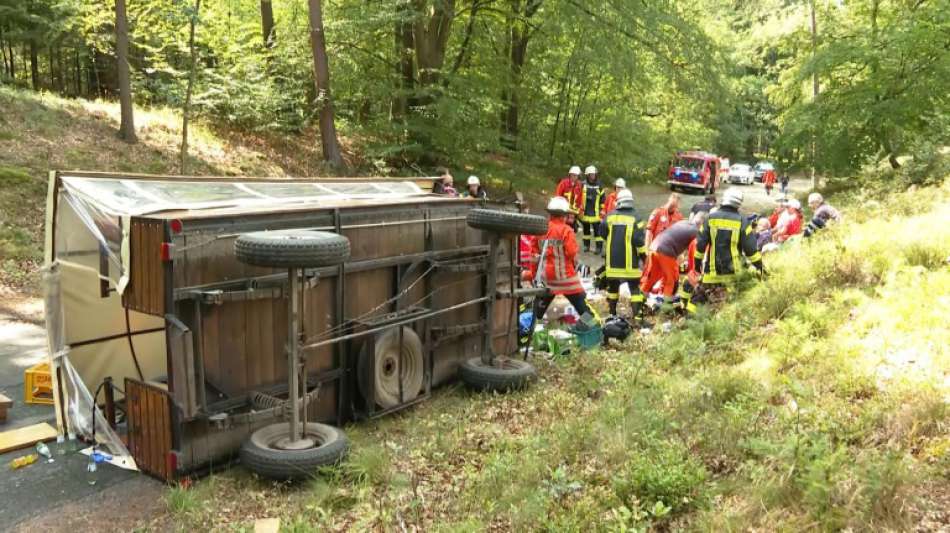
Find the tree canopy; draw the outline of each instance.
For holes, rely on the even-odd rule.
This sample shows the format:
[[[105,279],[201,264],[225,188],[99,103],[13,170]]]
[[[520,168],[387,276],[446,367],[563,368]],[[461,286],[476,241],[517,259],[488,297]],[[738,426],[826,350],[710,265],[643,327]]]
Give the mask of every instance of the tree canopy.
[[[845,173],[860,165],[886,159],[897,168],[903,155],[924,156],[947,144],[950,127],[947,82],[950,77],[950,10],[946,0],[809,0],[688,0],[684,1],[572,0],[327,0],[321,5],[336,124],[347,150],[358,153],[358,164],[384,171],[403,168],[422,169],[491,157],[505,157],[548,167],[591,162],[615,174],[647,175],[662,167],[676,149],[703,148],[738,160],[775,159],[788,166],[815,167],[826,174]],[[129,61],[136,103],[183,106],[192,80],[191,112],[240,128],[294,135],[311,132],[330,92],[315,89],[309,5],[302,0],[233,0],[205,3],[198,14],[192,0],[136,0],[128,2]],[[111,98],[118,96],[114,5],[113,0],[0,0],[0,46],[3,50],[3,80],[70,95]],[[190,22],[195,21],[193,62],[190,42]]]

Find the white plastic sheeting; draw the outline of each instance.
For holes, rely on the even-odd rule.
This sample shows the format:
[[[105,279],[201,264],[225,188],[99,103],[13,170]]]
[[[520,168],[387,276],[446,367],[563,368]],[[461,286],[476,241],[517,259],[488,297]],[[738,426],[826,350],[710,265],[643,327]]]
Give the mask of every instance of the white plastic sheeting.
[[[229,181],[163,180],[75,177],[65,176],[60,179],[68,191],[93,203],[101,210],[113,215],[140,215],[172,210],[194,210],[231,207],[261,207],[297,204],[316,204],[351,199],[381,199],[423,195],[428,194],[412,181],[293,182],[287,181],[259,181],[237,182]]]

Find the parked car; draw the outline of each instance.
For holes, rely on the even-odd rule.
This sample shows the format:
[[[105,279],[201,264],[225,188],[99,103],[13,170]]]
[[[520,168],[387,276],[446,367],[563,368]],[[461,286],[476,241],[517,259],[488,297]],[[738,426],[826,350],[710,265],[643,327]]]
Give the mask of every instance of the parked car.
[[[694,191],[708,194],[713,193],[719,184],[720,164],[720,159],[714,154],[701,151],[685,151],[677,153],[675,158],[671,162],[668,173],[668,184],[671,190],[681,189],[687,191]]]
[[[752,169],[749,164],[737,163],[731,166],[729,170],[728,177],[729,183],[747,184],[748,185],[752,184],[754,179]]]
[[[758,162],[753,169],[753,173],[755,182],[762,182],[764,174],[768,170],[775,170],[774,164],[767,162]]]

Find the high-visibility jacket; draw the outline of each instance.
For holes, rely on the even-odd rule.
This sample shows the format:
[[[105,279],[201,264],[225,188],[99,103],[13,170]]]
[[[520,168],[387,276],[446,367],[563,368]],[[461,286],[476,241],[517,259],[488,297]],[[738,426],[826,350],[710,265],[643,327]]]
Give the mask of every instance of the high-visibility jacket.
[[[768,187],[773,186],[776,180],[775,178],[775,174],[773,170],[766,170],[763,175],[763,184]]]
[[[666,207],[662,206],[653,210],[647,223],[647,229],[651,234],[653,240],[661,233],[676,222],[683,220],[683,216],[678,210],[671,213]]]
[[[540,257],[539,262],[533,263],[531,273],[533,278],[538,279],[538,269],[543,267],[541,279],[553,294],[570,295],[584,293],[584,288],[575,269],[575,260],[579,249],[573,228],[567,224],[562,218],[551,218],[546,234],[534,240],[532,246],[532,254]]]
[[[602,219],[605,219],[608,214],[615,210],[616,207],[617,193],[616,191],[610,191],[606,196],[602,215]]]
[[[561,180],[558,184],[555,193],[557,196],[561,196],[567,199],[569,204],[576,214],[579,209],[578,203],[579,204],[581,193],[581,185],[580,180],[574,182],[569,176]]]
[[[759,270],[763,270],[761,255],[757,248],[756,235],[751,223],[741,215],[735,207],[723,206],[715,212],[711,213],[698,233],[696,241],[696,250],[693,257],[694,267],[698,272],[703,272],[702,282],[706,284],[717,284],[732,280],[740,268],[742,254]]]
[[[532,265],[537,262],[537,257],[532,251],[532,250],[536,237],[531,235],[520,235],[519,242],[519,265],[525,269],[532,269]]]
[[[629,208],[615,210],[607,214],[601,228],[601,233],[606,239],[606,254],[605,261],[607,279],[632,279],[641,277],[640,262],[645,257],[646,251],[644,229],[644,224],[637,219],[634,209]]]
[[[597,223],[601,222],[601,216],[604,211],[605,192],[599,181],[592,183],[585,180],[581,188],[581,198],[579,204],[580,209],[582,210],[579,217],[582,222]]]

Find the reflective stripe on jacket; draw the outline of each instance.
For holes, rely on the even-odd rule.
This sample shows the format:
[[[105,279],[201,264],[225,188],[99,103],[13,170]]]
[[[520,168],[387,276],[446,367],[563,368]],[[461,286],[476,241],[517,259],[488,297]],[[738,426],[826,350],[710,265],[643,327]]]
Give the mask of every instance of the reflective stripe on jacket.
[[[579,205],[582,210],[579,218],[583,222],[600,222],[603,209],[605,192],[599,182],[591,183],[585,181],[582,186],[581,199]]]
[[[605,261],[607,278],[631,279],[641,277],[640,260],[646,254],[644,224],[638,221],[634,210],[628,208],[615,210],[607,215],[601,229],[601,233],[606,235],[606,256]]]
[[[555,294],[569,295],[583,293],[584,289],[579,277],[576,272],[574,264],[579,249],[573,228],[565,223],[564,219],[552,218],[549,222],[548,231],[545,235],[533,240],[532,253],[539,256],[544,250],[544,256],[539,259],[543,263],[542,278],[548,288]],[[537,270],[541,265],[534,262],[532,272],[533,277],[537,277]]]
[[[710,215],[697,235],[694,265],[698,269],[705,259],[703,283],[712,284],[722,283],[733,279],[741,267],[740,255],[745,255],[751,263],[761,262],[761,256],[756,245],[756,235],[750,222],[744,218],[734,207],[724,206]]]

